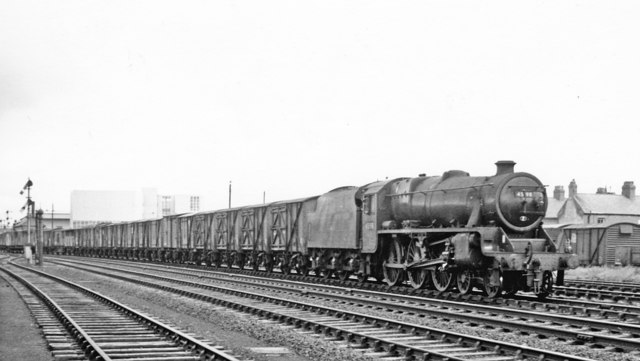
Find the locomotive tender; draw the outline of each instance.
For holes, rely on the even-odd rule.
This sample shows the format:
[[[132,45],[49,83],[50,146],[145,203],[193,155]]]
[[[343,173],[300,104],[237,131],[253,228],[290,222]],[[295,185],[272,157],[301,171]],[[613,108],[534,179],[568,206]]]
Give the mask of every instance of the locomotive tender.
[[[279,202],[190,214],[168,216],[158,219],[99,225],[82,229],[49,231],[45,238],[45,252],[181,263],[187,262],[204,263],[209,266],[249,268],[271,272],[278,267],[282,273],[296,272],[305,276],[311,271],[322,278],[337,277],[343,281],[354,274],[361,283],[372,277],[393,286],[407,282],[414,288],[430,287],[442,292],[454,288],[466,295],[476,286],[493,298],[504,292],[530,291],[544,298],[551,292],[556,271],[558,284],[562,283],[564,269],[577,267],[577,259],[570,244],[555,244],[541,227],[548,203],[545,188],[536,177],[528,173],[514,172],[515,162],[499,160],[495,176],[472,177],[466,172],[454,170],[439,176],[404,178],[374,182],[360,187],[341,187],[319,196]],[[0,242],[6,249],[8,236],[6,232]]]

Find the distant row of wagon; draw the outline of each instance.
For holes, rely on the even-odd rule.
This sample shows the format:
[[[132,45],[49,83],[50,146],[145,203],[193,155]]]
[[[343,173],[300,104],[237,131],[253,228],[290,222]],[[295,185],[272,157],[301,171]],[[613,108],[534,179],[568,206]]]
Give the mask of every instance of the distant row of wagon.
[[[576,249],[579,259],[580,265],[601,265],[620,266],[633,265],[640,266],[640,225],[629,222],[618,222],[607,224],[575,225],[566,225],[545,227],[554,239],[564,238],[576,245]],[[147,242],[146,246],[171,249],[171,252],[161,252],[156,256],[167,258],[179,262],[194,260],[198,257],[197,252],[192,251],[191,242],[203,239],[203,236],[185,237],[177,237],[179,225],[186,226],[184,221],[179,220],[186,215],[173,215],[147,224],[140,222],[121,223],[116,228],[118,233],[126,235],[134,232],[143,233],[150,233],[146,238]],[[69,229],[44,230],[44,244],[45,252],[56,254],[71,254],[77,245],[76,238],[88,239],[86,246],[99,243],[101,238],[114,237],[114,232],[106,229],[108,223],[105,223],[81,230]],[[0,249],[20,251],[27,242],[27,233],[23,231],[19,232],[7,230],[0,233]],[[111,241],[111,252],[115,254],[127,252],[132,253],[134,248],[145,249],[145,243],[131,247],[127,244],[139,238],[129,238],[129,242],[125,236],[123,245],[115,241]],[[88,237],[79,237],[78,232],[84,232]],[[34,245],[36,235],[32,232],[31,238]],[[200,248],[204,251],[205,245],[200,242]],[[199,233],[197,227],[191,233]]]

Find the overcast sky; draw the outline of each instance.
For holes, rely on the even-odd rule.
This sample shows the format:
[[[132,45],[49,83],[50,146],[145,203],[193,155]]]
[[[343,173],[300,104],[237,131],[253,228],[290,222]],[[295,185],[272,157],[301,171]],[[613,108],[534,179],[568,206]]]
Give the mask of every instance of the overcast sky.
[[[233,205],[261,203],[264,190],[268,201],[315,195],[343,185],[362,185],[374,180],[461,169],[476,175],[493,175],[497,159],[516,160],[516,170],[531,172],[552,188],[576,179],[580,192],[592,192],[605,185],[618,194],[624,181],[633,180],[640,186],[640,3],[636,1],[194,1],[0,0],[0,211],[16,218],[25,198],[17,194],[29,176],[34,182],[33,195],[38,206],[68,211],[71,190],[131,190],[154,186],[162,194],[200,194],[207,197],[206,208],[226,208],[228,181],[233,180]]]

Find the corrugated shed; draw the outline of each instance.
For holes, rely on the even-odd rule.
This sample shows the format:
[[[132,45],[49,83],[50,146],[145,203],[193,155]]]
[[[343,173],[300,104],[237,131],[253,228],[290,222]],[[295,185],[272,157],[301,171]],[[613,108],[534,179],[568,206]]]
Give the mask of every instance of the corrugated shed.
[[[580,263],[583,265],[595,265],[640,264],[640,225],[628,222],[615,222],[617,223],[599,224],[588,224],[572,225],[564,228],[564,236],[575,241]]]
[[[626,223],[622,223],[608,227],[606,236],[607,240],[607,247],[606,265],[613,265],[620,264],[625,265],[632,264],[636,254],[640,254],[640,226]]]

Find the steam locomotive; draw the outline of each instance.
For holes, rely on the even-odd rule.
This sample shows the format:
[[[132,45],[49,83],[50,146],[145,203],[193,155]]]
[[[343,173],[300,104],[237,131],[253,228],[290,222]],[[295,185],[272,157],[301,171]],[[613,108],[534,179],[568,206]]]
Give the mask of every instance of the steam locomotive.
[[[514,172],[515,162],[499,160],[495,176],[472,177],[466,172],[455,170],[445,172],[442,176],[425,176],[380,181],[361,186],[340,187],[320,196],[198,213],[166,216],[158,219],[98,225],[80,229],[48,231],[44,238],[46,253],[134,259],[174,263],[203,263],[211,267],[248,268],[269,273],[278,268],[282,273],[314,274],[325,278],[336,277],[344,281],[353,276],[360,282],[373,278],[390,286],[407,284],[414,288],[433,288],[442,292],[453,289],[467,295],[475,286],[491,297],[523,291],[532,292],[542,298],[552,292],[553,283],[563,284],[563,271],[577,266],[577,258],[570,243],[555,244],[541,227],[548,203],[545,188],[536,177],[528,173]],[[11,233],[0,235],[0,243],[5,249],[11,245]]]

